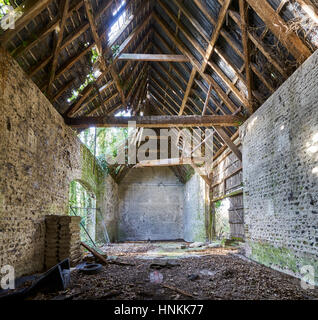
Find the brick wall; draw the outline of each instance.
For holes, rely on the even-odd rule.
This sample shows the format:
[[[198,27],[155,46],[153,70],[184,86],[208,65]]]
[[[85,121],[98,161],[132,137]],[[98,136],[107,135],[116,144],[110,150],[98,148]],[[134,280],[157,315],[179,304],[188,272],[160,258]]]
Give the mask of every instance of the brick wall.
[[[318,279],[318,50],[293,76],[242,126],[240,133],[243,145],[243,168],[246,246],[246,254],[256,261],[280,270],[297,276],[301,275],[300,268],[305,265],[313,265],[316,269],[316,284]]]
[[[5,51],[0,51],[0,217],[0,267],[9,264],[15,267],[17,276],[40,271],[43,267],[44,257],[44,216],[48,214],[67,214],[70,182],[76,179],[88,186],[95,192],[98,198],[103,196],[103,190],[99,188],[103,175],[98,166],[93,173],[93,156],[80,142],[72,130],[65,126],[62,118],[36,86],[24,73],[15,61]]]

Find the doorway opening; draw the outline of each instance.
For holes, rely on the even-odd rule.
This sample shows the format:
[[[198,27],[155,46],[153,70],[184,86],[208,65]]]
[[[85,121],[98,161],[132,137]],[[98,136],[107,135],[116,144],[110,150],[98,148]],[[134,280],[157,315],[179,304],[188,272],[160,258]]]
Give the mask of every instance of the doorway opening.
[[[81,241],[95,245],[96,231],[96,218],[97,214],[96,201],[96,197],[94,193],[86,186],[84,182],[77,180],[73,180],[70,185],[69,204],[69,215],[74,216],[81,216]]]

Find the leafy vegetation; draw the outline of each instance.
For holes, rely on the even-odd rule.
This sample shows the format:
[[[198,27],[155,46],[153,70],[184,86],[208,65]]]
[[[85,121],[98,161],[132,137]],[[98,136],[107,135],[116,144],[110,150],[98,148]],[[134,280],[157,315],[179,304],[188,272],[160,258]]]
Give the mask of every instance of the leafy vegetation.
[[[108,171],[107,159],[115,159],[118,154],[118,151],[120,147],[126,148],[124,143],[128,138],[128,128],[96,128],[96,154],[95,151],[95,128],[89,128],[82,132],[79,137],[81,140],[93,154],[95,154],[100,166],[106,171]]]
[[[119,52],[120,46],[118,45],[114,45],[110,48],[112,49],[113,56],[116,56]]]
[[[93,74],[91,73],[89,73],[85,81],[77,90],[73,90],[72,93],[72,95],[69,99],[68,97],[68,102],[72,102],[76,100],[80,93],[91,83],[95,81],[95,78]]]
[[[10,6],[10,1],[8,0],[0,0],[0,20],[6,15],[8,14],[7,6]]]
[[[95,222],[96,209],[95,211],[96,203],[96,199],[82,186],[80,182],[72,181],[70,185],[69,203],[70,209],[69,213],[71,216],[76,215],[81,217],[81,223],[89,233],[91,238],[94,240],[95,228]],[[81,240],[85,242],[90,242],[90,240],[83,228],[81,228]]]
[[[94,65],[98,60],[100,56],[98,53],[96,47],[92,48],[91,53],[90,61],[92,65],[91,67],[91,71],[87,76],[85,80],[80,86],[78,89],[74,89],[72,92],[72,96],[66,100],[70,103],[73,102],[77,99],[79,95],[87,86],[95,81],[96,81],[97,76],[94,75],[93,70]],[[86,47],[89,44],[85,44]]]
[[[100,56],[96,48],[94,48],[96,47],[92,48],[91,55],[91,59],[90,59],[93,66],[96,62],[97,62]]]

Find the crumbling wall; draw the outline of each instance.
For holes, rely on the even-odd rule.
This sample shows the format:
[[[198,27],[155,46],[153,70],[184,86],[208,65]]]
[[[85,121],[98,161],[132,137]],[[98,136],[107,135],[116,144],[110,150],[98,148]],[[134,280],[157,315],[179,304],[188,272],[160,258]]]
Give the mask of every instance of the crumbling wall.
[[[244,224],[243,201],[242,164],[235,154],[228,150],[215,160],[212,173],[211,197],[212,213],[212,237],[218,239],[244,240]],[[239,138],[234,142],[241,148],[239,141]]]
[[[315,268],[316,283],[318,284],[318,116],[318,50],[295,72],[241,128],[240,133],[243,145],[243,166],[246,248],[247,256],[259,262],[276,269],[301,277],[301,267],[309,265]]]
[[[98,198],[102,198],[104,190],[100,187],[103,180],[103,172],[97,165],[93,171],[94,158],[87,148],[81,144],[73,131],[65,125],[62,118],[36,86],[24,73],[18,65],[3,49],[0,53],[0,187],[0,266],[7,265],[14,265],[17,276],[42,271],[44,260],[44,216],[51,214],[63,215],[68,213],[69,185],[72,180],[79,180],[94,192]]]
[[[184,186],[176,177],[170,169],[166,167],[155,167],[153,168],[148,168],[132,169],[119,185],[119,215],[118,236],[120,241],[135,240],[174,240],[183,238],[183,202]]]
[[[190,242],[199,242],[207,240],[207,224],[209,212],[207,212],[209,207],[207,202],[209,201],[206,183],[196,172],[189,181],[185,184],[184,193],[184,234],[183,239]]]

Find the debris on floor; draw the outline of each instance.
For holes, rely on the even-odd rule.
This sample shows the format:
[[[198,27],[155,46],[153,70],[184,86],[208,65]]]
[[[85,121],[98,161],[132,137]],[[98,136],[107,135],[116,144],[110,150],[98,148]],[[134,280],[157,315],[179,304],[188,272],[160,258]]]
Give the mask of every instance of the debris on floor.
[[[241,259],[233,248],[206,248],[199,252],[187,251],[187,257],[183,254],[176,258],[174,250],[171,260],[170,251],[180,247],[180,243],[160,243],[156,244],[150,243],[108,245],[109,250],[108,254],[121,257],[122,265],[110,263],[103,265],[101,272],[94,275],[86,275],[75,269],[71,274],[71,285],[67,290],[52,294],[38,294],[32,299],[79,300],[161,300],[165,299],[172,300],[192,299],[231,300],[240,299],[247,300],[273,300],[318,299],[318,290],[302,290],[300,280],[247,260]],[[153,250],[159,248],[168,250],[164,258],[152,258]],[[154,266],[160,266],[157,270]],[[193,275],[190,280],[189,275]]]

